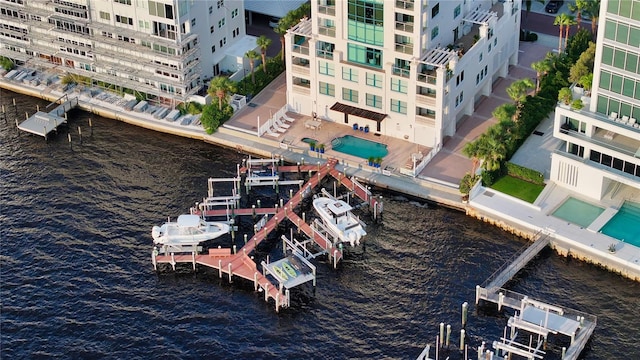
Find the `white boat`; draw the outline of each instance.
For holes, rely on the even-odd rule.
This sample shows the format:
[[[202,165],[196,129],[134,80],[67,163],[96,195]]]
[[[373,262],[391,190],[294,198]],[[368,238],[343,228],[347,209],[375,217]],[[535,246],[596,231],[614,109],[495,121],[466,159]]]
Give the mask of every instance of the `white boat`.
[[[322,219],[325,226],[342,242],[347,242],[354,246],[360,244],[360,239],[366,235],[365,226],[351,211],[352,207],[344,201],[328,197],[319,197],[313,200],[313,205],[315,210]]]
[[[214,239],[228,233],[230,230],[229,224],[218,222],[206,222],[197,215],[185,215],[179,216],[175,222],[168,221],[161,226],[154,226],[152,229],[152,235],[154,244],[165,245],[174,245],[181,246],[196,245],[204,241]]]

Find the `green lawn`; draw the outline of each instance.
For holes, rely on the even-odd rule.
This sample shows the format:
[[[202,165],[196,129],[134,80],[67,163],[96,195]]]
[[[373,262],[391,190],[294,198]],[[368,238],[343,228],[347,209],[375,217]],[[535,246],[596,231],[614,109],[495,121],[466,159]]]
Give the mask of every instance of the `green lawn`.
[[[533,203],[539,194],[543,191],[544,185],[538,185],[515,178],[508,175],[501,178],[492,185],[491,188],[504,193],[528,202]]]

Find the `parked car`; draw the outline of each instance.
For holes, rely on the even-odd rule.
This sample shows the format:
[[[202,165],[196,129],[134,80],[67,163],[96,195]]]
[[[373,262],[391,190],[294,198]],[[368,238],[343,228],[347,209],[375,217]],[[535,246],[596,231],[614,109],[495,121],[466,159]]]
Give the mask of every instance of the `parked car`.
[[[553,13],[553,14],[557,13],[562,6],[563,4],[563,0],[550,0],[545,7],[545,11],[549,13]]]
[[[271,17],[268,24],[271,28],[275,28],[277,27],[280,20],[280,18],[275,17]]]

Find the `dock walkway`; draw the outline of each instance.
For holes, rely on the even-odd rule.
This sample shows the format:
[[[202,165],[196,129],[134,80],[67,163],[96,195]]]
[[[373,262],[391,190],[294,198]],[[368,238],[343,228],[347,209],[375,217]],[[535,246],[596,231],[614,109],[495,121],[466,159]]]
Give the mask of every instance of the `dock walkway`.
[[[226,273],[231,283],[233,275],[252,281],[256,290],[261,289],[265,291],[265,300],[274,299],[277,312],[280,307],[287,307],[289,303],[288,291],[273,284],[263,273],[259,271],[253,259],[249,256],[264,239],[283,221],[288,220],[308,237],[325,252],[329,255],[329,259],[334,266],[344,257],[342,250],[319,231],[301,219],[294,211],[305,197],[310,195],[312,190],[317,187],[327,175],[331,175],[356,195],[381,210],[381,204],[361,185],[351,180],[335,169],[337,159],[331,159],[324,164],[320,165],[314,165],[279,167],[278,171],[296,172],[295,171],[316,172],[309,179],[282,207],[250,209],[216,209],[196,210],[197,215],[214,216],[229,215],[229,211],[236,215],[247,215],[268,214],[272,215],[260,230],[256,232],[250,240],[236,252],[232,253],[231,249],[209,249],[209,254],[198,254],[194,251],[190,254],[160,253],[154,251],[152,255],[153,264],[157,269],[157,264],[166,263],[171,264],[174,269],[177,263],[192,263],[194,269],[198,263],[217,270],[221,279]]]
[[[66,113],[77,106],[78,106],[78,97],[69,99],[65,95],[48,105],[47,108],[60,102],[62,102],[52,110],[48,112],[41,111],[39,110],[31,116],[27,116],[25,121],[19,124],[16,118],[16,124],[19,129],[26,132],[44,137],[46,139],[49,133],[57,130],[58,126],[67,123]]]

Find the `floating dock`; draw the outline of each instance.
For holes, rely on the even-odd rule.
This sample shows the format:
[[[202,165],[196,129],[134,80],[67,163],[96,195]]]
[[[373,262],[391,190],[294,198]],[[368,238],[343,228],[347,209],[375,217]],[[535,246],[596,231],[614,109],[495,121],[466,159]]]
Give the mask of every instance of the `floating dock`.
[[[37,135],[42,136],[46,139],[49,133],[57,130],[58,126],[67,123],[67,117],[66,113],[78,105],[78,99],[74,98],[68,99],[67,95],[65,95],[60,98],[46,107],[47,109],[59,103],[59,105],[48,112],[38,110],[37,112],[30,116],[26,115],[26,120],[19,124],[16,122],[18,129]]]
[[[312,191],[328,176],[332,176],[349,191],[364,201],[374,211],[374,218],[378,218],[382,210],[382,203],[372,196],[369,190],[355,179],[347,177],[335,169],[337,159],[329,159],[326,164],[290,166],[279,166],[280,159],[248,159],[243,167],[238,166],[238,176],[233,178],[219,179],[209,179],[207,196],[192,209],[191,213],[205,217],[223,216],[233,225],[236,216],[250,215],[256,217],[263,216],[254,227],[254,234],[239,250],[234,244],[232,248],[214,248],[203,254],[197,249],[189,249],[188,253],[155,248],[152,253],[152,260],[155,270],[159,264],[166,263],[171,265],[174,270],[177,263],[191,263],[195,271],[197,263],[217,270],[221,279],[226,275],[231,283],[234,275],[253,282],[255,291],[264,291],[265,301],[274,300],[277,312],[282,307],[289,307],[289,288],[311,281],[315,284],[315,268],[308,260],[322,254],[328,255],[328,259],[335,268],[343,257],[343,247],[337,236],[329,231],[317,220],[310,225],[295,212],[302,200],[312,195]],[[294,239],[283,238],[284,247],[291,255],[275,262],[262,262],[262,271],[259,270],[251,255],[259,244],[284,221],[288,221],[309,239],[301,242]],[[295,194],[290,190],[291,195],[286,203],[281,202],[282,206],[264,208],[256,207],[242,209],[238,207],[241,196],[242,176],[248,193],[252,187],[270,185],[277,190],[280,185],[297,185],[298,189]],[[231,182],[233,186],[231,195],[215,195],[214,184],[219,182]],[[280,180],[280,173],[297,173],[301,175],[309,174],[308,180]],[[319,250],[314,253],[307,248],[312,244]],[[276,284],[272,282],[267,275],[276,280]]]

